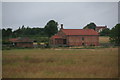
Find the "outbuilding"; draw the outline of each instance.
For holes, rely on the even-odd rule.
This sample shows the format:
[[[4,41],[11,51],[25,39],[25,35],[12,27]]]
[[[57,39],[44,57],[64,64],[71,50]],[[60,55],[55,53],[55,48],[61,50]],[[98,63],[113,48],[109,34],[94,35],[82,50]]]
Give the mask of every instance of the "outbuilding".
[[[32,49],[33,45],[33,40],[29,39],[31,38],[26,37],[22,38],[23,37],[19,37],[17,38],[10,38],[9,41],[13,43],[11,44],[15,47],[31,47]]]

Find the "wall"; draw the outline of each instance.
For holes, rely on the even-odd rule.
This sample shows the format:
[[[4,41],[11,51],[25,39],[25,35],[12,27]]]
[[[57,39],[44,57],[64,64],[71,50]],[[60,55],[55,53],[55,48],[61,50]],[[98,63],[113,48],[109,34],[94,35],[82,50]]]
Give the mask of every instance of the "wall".
[[[61,30],[56,34],[62,37],[62,39],[56,39],[54,38],[50,39],[50,44],[53,45],[58,45],[63,43],[63,39],[66,39],[66,45],[71,46],[82,46],[84,42],[84,45],[88,46],[86,45],[90,46],[88,45],[93,45],[98,46],[99,44],[99,36],[84,36],[78,35],[66,36]],[[82,40],[82,38],[83,36],[84,40]],[[65,44],[64,43],[64,45],[65,45]]]
[[[99,44],[99,36],[77,36],[78,35],[74,36],[69,36],[67,37],[68,45],[73,46],[82,46],[82,43],[85,43],[83,44],[87,46],[88,45],[93,45],[98,46]],[[85,39],[83,40],[82,41],[82,37]]]
[[[33,47],[33,43],[31,42],[32,43],[26,42],[22,42],[24,43],[17,43],[16,46],[19,47]]]

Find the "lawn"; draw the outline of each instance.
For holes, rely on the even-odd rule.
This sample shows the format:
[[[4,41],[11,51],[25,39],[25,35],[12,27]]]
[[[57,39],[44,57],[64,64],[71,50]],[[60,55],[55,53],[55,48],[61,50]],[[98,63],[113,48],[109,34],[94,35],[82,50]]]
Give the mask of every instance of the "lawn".
[[[118,68],[118,49],[116,48],[100,48],[96,49],[19,49],[7,50],[3,50],[3,78],[111,78],[116,77],[119,75],[117,74]]]

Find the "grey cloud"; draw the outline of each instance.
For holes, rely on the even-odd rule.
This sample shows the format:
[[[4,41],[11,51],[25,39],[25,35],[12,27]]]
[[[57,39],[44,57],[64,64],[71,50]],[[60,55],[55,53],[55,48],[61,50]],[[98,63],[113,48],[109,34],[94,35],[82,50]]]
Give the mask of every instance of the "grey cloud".
[[[53,19],[60,23],[63,23],[65,28],[81,28],[87,24],[91,22],[95,22],[98,25],[106,25],[110,28],[111,28],[116,24],[118,23],[118,6],[117,2],[3,2],[2,7],[3,19],[2,17],[3,23],[3,28],[12,27],[10,28],[16,29],[20,26],[24,24],[25,25],[33,27],[33,26],[37,26],[44,27],[44,26],[49,20]]]

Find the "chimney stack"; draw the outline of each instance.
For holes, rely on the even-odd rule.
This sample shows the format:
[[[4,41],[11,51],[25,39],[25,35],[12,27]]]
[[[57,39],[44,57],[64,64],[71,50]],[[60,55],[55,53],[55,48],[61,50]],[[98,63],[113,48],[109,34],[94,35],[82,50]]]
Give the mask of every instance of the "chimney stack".
[[[61,29],[63,29],[63,24],[61,24]]]
[[[105,28],[107,28],[107,25],[105,25]]]

